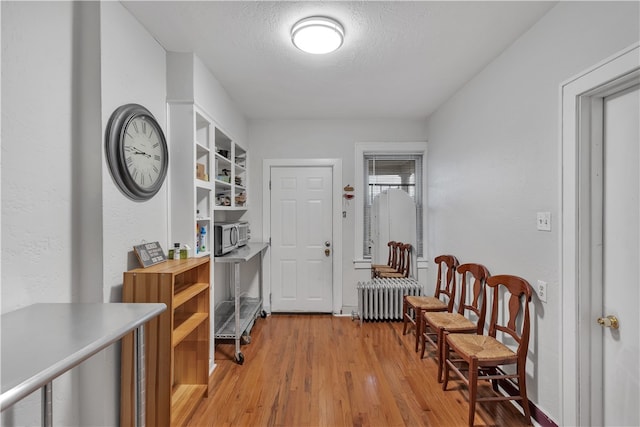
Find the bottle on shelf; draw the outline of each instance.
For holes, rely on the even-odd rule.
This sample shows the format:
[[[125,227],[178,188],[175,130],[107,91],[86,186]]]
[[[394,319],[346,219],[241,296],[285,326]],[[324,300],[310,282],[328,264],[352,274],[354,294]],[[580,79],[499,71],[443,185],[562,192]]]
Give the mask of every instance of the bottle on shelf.
[[[201,252],[205,252],[207,250],[206,247],[206,233],[207,233],[205,225],[200,228],[200,250]]]
[[[175,260],[179,260],[180,258],[180,243],[174,243],[173,258]]]
[[[200,235],[200,231],[197,223],[196,225],[196,232],[195,249],[195,253],[199,255],[201,242]]]

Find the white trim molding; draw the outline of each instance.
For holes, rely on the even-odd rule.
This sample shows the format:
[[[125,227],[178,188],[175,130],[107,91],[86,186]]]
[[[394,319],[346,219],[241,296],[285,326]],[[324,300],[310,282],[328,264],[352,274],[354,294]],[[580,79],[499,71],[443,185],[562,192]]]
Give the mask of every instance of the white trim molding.
[[[333,183],[332,194],[332,215],[333,235],[332,239],[334,243],[333,248],[333,268],[332,277],[333,281],[332,308],[334,315],[339,315],[342,309],[343,293],[343,274],[342,261],[343,257],[342,205],[342,159],[263,159],[263,185],[262,189],[263,199],[263,241],[269,242],[270,236],[270,221],[271,217],[270,202],[270,191],[269,186],[271,167],[320,167],[324,166],[332,168],[332,179]],[[265,297],[263,305],[267,312],[271,312],[271,305],[268,297],[271,292],[271,251],[267,251],[264,259],[263,280],[263,293]]]

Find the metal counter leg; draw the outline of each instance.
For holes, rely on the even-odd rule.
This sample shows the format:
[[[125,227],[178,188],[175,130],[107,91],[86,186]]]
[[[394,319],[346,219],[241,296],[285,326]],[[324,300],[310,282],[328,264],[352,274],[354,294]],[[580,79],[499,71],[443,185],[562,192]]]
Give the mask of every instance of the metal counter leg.
[[[42,418],[41,422],[43,427],[52,427],[52,382],[49,382],[42,387]]]
[[[235,359],[238,364],[242,365],[244,361],[244,356],[241,351],[241,345],[240,343],[242,332],[244,332],[240,330],[240,266],[239,262],[235,262],[233,266],[234,298],[235,298],[235,348],[236,352],[235,355]]]
[[[134,366],[136,379],[135,396],[134,395],[136,412],[135,427],[144,427],[146,422],[145,417],[145,404],[146,400],[145,391],[145,345],[144,324],[135,329],[134,336],[135,345],[134,347],[135,357]]]

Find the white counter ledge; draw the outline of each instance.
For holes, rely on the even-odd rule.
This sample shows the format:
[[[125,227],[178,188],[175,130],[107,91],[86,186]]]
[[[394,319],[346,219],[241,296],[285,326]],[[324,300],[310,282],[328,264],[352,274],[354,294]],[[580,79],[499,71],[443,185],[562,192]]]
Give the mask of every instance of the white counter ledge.
[[[33,305],[1,315],[1,383],[0,410],[4,410],[43,386],[49,390],[43,390],[43,415],[48,408],[49,420],[43,419],[43,425],[50,425],[50,402],[44,401],[51,398],[50,382],[54,379],[150,320],[167,309],[165,304],[99,303],[45,303]]]

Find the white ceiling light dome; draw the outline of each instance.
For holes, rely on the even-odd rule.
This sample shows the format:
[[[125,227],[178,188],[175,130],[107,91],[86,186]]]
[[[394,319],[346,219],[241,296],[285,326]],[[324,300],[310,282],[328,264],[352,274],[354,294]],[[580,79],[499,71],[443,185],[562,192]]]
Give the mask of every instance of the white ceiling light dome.
[[[314,54],[324,54],[332,52],[336,50],[342,45],[344,38],[344,27],[332,18],[316,16],[303,19],[297,22],[293,27],[291,31],[291,38],[294,45],[303,51]]]

